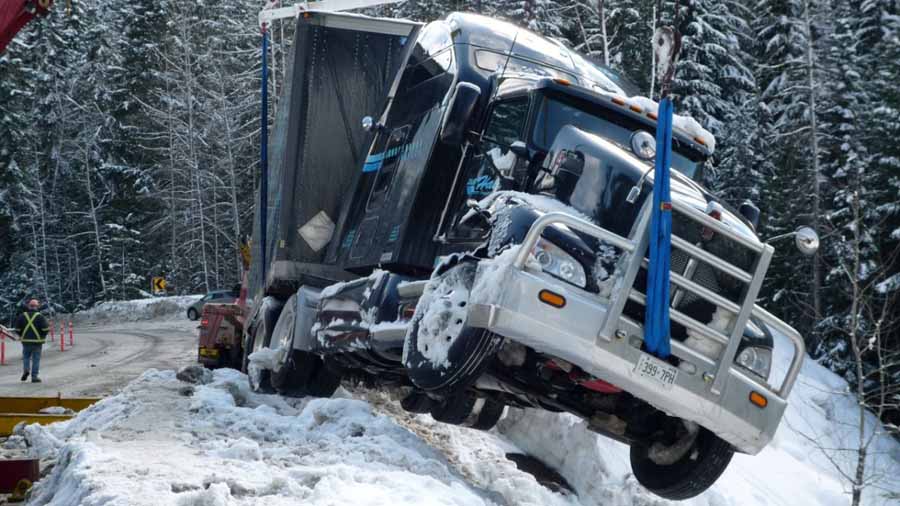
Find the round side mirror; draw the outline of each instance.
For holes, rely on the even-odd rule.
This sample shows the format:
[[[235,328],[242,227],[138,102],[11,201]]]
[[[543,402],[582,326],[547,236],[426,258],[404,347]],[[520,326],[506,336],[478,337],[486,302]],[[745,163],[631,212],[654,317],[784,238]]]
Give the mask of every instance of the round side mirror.
[[[819,248],[820,242],[817,233],[810,227],[802,226],[795,231],[795,243],[798,250],[805,255],[810,256],[816,253]]]
[[[361,123],[362,127],[365,131],[370,132],[374,129],[375,125],[374,119],[370,116],[366,116],[362,118]]]

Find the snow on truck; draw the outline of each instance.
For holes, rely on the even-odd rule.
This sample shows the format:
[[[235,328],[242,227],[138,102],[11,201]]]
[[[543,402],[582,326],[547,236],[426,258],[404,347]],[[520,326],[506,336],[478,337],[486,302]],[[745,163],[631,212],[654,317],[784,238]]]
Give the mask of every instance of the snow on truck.
[[[243,362],[254,389],[294,396],[329,396],[346,377],[406,390],[403,407],[447,423],[490,429],[509,405],[571,413],[586,420],[594,431],[629,445],[634,476],[651,492],[675,500],[700,494],[721,475],[735,451],[755,455],[774,437],[804,357],[804,342],[798,333],[755,303],[774,249],[754,233],[759,210],[747,205],[736,211],[700,186],[705,162],[714,149],[714,138],[688,118],[676,118],[672,162],[673,228],[671,264],[671,356],[662,360],[642,350],[656,109],[620,75],[551,40],[494,19],[460,13],[426,24],[330,12],[305,11],[298,17],[292,56],[270,143],[270,186],[262,200],[268,219],[254,230],[254,245],[261,248],[251,267]],[[793,344],[793,360],[783,379],[769,379],[774,330]]]

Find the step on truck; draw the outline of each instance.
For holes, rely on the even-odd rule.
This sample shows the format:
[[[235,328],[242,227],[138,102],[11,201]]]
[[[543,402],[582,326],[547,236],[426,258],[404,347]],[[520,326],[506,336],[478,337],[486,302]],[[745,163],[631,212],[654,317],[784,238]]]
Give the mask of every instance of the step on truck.
[[[571,413],[585,420],[595,432],[628,444],[634,475],[650,492],[681,500],[702,493],[721,475],[735,452],[757,454],[775,435],[805,354],[802,337],[756,303],[774,249],[754,232],[760,211],[750,204],[734,209],[700,185],[715,139],[689,118],[675,117],[672,158],[671,355],[664,360],[645,352],[642,342],[657,106],[619,74],[554,41],[494,19],[457,13],[427,24],[327,12],[303,12],[297,19],[293,50],[271,140],[265,254],[254,256],[249,287],[252,298],[244,339],[253,389],[295,396],[330,396],[344,378],[405,391],[404,410],[431,415],[440,422],[490,429],[508,406]],[[785,335],[793,357],[784,377],[770,378],[775,332]],[[813,247],[817,238],[801,235],[798,245]],[[260,241],[261,226],[257,223],[253,241]]]

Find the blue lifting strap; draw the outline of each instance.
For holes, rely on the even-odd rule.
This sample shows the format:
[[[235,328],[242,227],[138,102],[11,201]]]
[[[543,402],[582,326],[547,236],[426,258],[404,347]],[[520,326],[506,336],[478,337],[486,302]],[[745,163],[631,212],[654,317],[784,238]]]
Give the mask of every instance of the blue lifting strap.
[[[672,99],[664,98],[659,105],[656,139],[657,140],[656,163],[654,171],[653,202],[650,233],[649,272],[647,290],[644,337],[644,342],[648,351],[664,359],[670,354],[670,328],[669,305],[670,261],[672,218],[670,190],[670,178],[673,108]]]

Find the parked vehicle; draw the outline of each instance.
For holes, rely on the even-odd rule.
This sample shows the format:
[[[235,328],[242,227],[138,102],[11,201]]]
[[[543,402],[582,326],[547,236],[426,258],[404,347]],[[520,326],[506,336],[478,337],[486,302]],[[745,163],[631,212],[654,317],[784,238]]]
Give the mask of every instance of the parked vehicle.
[[[497,423],[506,405],[569,412],[587,420],[592,430],[630,445],[634,475],[649,491],[674,500],[701,494],[722,474],[735,451],[756,455],[774,436],[805,354],[799,334],[755,303],[774,249],[755,234],[757,210],[748,204],[738,211],[705,190],[700,183],[715,140],[688,119],[676,120],[673,143],[672,357],[662,360],[642,350],[656,110],[620,75],[553,41],[496,20],[458,13],[427,25],[330,13],[305,13],[297,22],[290,87],[280,103],[272,140],[275,183],[265,202],[273,217],[266,225],[265,262],[253,262],[250,290],[253,297],[243,345],[246,351],[277,350],[271,370],[251,375],[252,388],[292,395],[331,395],[343,376],[407,389],[403,407],[447,423],[487,429]],[[794,358],[784,379],[770,379],[773,329],[789,337]]]
[[[203,312],[204,307],[206,304],[215,303],[221,304],[234,303],[237,299],[239,294],[237,290],[214,290],[209,292],[196,302],[187,308],[187,318],[196,321]]]
[[[243,366],[244,351],[241,345],[244,328],[244,308],[236,303],[207,303],[203,308],[199,328],[198,362],[210,369],[225,367],[241,370]]]

